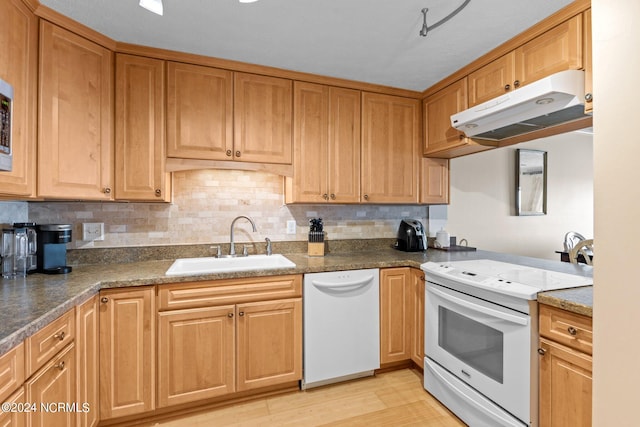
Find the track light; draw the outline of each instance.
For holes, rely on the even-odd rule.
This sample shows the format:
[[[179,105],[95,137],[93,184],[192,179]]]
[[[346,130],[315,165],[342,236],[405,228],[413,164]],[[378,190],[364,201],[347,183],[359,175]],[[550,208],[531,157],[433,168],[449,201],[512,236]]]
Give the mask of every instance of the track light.
[[[162,16],[163,14],[163,7],[162,0],[140,0],[139,3],[140,6],[152,12]]]

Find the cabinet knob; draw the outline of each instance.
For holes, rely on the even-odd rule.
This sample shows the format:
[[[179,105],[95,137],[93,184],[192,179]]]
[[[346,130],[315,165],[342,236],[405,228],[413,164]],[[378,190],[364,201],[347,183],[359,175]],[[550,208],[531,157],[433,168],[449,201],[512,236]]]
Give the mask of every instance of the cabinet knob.
[[[362,197],[367,201],[369,200],[369,196],[366,194]]]
[[[520,82],[519,80],[515,80],[514,83],[514,87],[517,88],[519,87],[521,83]]]
[[[332,193],[330,196],[331,199],[334,200],[336,199],[336,195]]]
[[[537,350],[538,354],[543,355],[547,354],[546,353],[546,350],[542,348],[540,348]]]
[[[100,299],[101,303],[107,303],[109,301],[108,297],[103,297]]]
[[[233,318],[234,317],[234,313],[230,312],[230,314],[229,312],[227,316],[230,318]]]
[[[226,156],[231,157],[232,155],[232,150],[226,150]]]
[[[58,369],[62,371],[65,367],[65,363],[64,361],[60,361],[59,363],[54,365],[53,367]]]
[[[570,325],[567,329],[568,333],[573,336],[576,336],[577,334],[577,329],[571,326]]]
[[[237,157],[241,157],[241,153],[239,150],[235,152],[235,156]]]
[[[162,193],[161,189],[156,189],[155,191],[155,195],[158,197],[160,197]]]
[[[504,88],[506,90],[504,91],[509,91],[511,89],[511,85],[510,84],[506,84]]]
[[[587,102],[591,102],[593,101],[593,97],[592,93],[589,93],[585,94],[585,101]]]
[[[66,332],[62,331],[58,333],[57,333],[52,337],[56,339],[63,341],[65,337],[65,333]]]
[[[328,200],[328,196],[325,192],[322,196],[322,197],[324,200]]]
[[[242,311],[240,311],[239,314],[239,316],[243,316],[246,314]]]
[[[102,190],[104,194],[109,194],[111,193],[111,189],[108,187],[107,187]]]

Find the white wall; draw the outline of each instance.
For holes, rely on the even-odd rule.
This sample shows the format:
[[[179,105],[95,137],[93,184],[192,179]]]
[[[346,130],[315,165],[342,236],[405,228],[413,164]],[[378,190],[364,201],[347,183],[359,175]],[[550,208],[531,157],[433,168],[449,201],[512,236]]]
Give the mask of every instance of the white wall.
[[[640,284],[637,277],[638,241],[640,234],[640,138],[637,127],[639,121],[638,96],[635,83],[640,69],[640,0],[592,0],[593,20],[594,96],[594,161],[595,227],[594,310],[594,353],[593,392],[594,416],[593,425],[597,427],[629,427],[638,425],[640,370],[638,366],[640,351],[640,335],[637,328],[640,323]]]
[[[467,238],[469,245],[487,250],[551,259],[560,259],[554,251],[563,249],[564,234],[569,231],[576,231],[588,238],[593,237],[593,136],[574,132],[457,158],[451,161],[451,202],[447,209],[446,230],[459,239]],[[542,150],[547,151],[548,176],[547,197],[547,216],[515,216],[515,178],[516,152],[517,148]],[[430,227],[430,233],[438,231]]]

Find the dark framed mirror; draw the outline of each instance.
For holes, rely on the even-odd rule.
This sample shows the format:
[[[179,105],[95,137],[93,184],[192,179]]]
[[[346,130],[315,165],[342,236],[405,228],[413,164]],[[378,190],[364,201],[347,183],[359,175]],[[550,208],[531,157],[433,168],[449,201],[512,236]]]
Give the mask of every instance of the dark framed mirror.
[[[538,150],[518,149],[516,151],[516,215],[520,216],[543,215],[547,214],[547,152]]]

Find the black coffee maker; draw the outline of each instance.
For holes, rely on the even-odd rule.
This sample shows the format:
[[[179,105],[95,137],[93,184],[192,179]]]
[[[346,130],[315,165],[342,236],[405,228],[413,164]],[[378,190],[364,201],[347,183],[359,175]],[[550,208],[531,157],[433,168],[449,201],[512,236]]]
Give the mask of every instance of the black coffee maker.
[[[38,236],[37,246],[38,272],[49,274],[64,274],[72,271],[72,267],[66,265],[66,244],[72,241],[72,224],[37,224]]]
[[[424,228],[421,222],[414,219],[403,219],[400,224],[397,234],[397,239],[394,248],[406,252],[416,252],[425,251],[427,248],[427,240]]]

